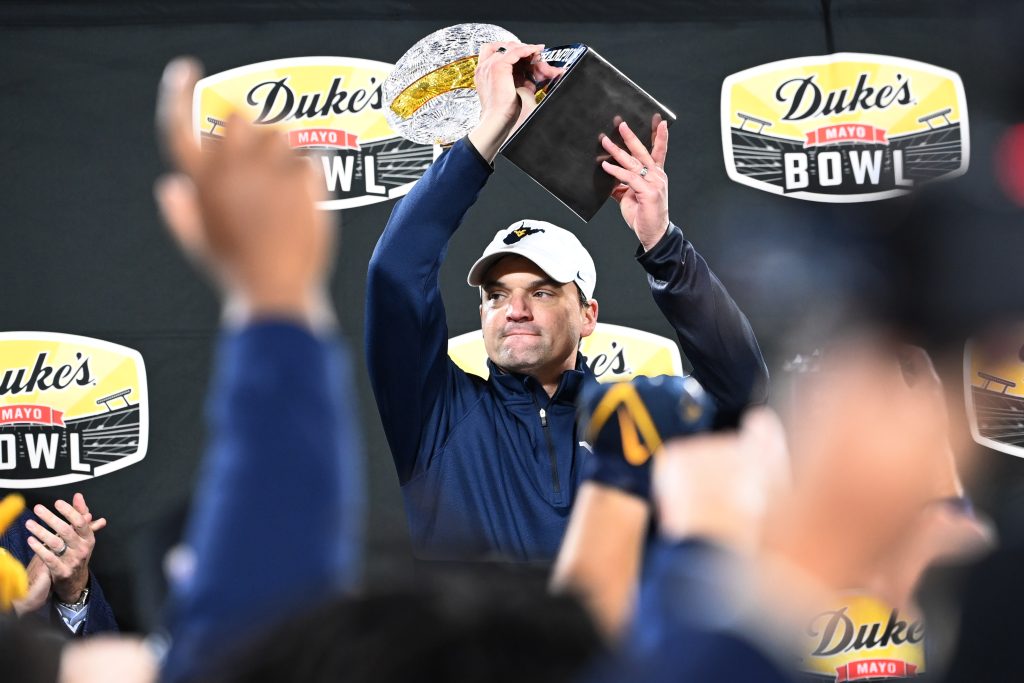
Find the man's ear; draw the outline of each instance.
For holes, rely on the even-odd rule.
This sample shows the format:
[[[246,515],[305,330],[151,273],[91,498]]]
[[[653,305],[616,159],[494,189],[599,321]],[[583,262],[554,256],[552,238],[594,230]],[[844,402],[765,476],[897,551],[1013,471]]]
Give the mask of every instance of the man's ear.
[[[596,299],[591,299],[586,307],[582,307],[583,325],[581,329],[581,338],[586,337],[591,335],[596,327],[599,307]]]

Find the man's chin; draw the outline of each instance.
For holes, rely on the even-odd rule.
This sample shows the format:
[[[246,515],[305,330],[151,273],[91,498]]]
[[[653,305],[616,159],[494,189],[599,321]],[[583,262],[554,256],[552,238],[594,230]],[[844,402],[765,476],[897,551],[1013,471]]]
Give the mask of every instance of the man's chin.
[[[519,374],[532,374],[542,366],[537,357],[533,354],[529,355],[518,353],[499,353],[496,358],[491,359],[499,367],[507,372],[513,372]]]
[[[496,363],[502,370],[513,373],[527,375],[534,375],[539,366],[535,363],[520,361],[505,361]]]

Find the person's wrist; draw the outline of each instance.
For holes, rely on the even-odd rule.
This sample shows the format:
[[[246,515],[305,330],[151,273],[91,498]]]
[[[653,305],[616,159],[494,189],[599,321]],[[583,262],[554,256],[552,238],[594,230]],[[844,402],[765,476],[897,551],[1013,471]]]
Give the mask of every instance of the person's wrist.
[[[655,232],[648,236],[645,236],[640,239],[642,248],[646,252],[654,248],[665,236],[668,232],[670,223],[666,218],[663,229],[659,232]]]
[[[513,113],[509,115],[502,113],[487,113],[482,117],[480,122],[468,136],[473,145],[481,155],[488,163],[492,163],[499,149],[511,131],[517,119],[517,115]]]
[[[59,602],[67,604],[77,604],[88,586],[88,575],[83,579],[67,585],[54,586],[53,591],[54,596]]]
[[[249,303],[249,317],[254,320],[270,318],[293,318],[304,320],[308,317],[312,305],[310,296],[307,291],[291,292],[287,291],[275,292],[256,292],[246,296]]]
[[[692,538],[703,538],[720,546],[729,548],[737,552],[747,552],[754,548],[757,537],[757,525],[741,515],[737,515],[733,511],[712,505],[691,505],[675,501],[667,505],[658,505],[658,529],[663,538],[672,541],[679,541]],[[702,506],[705,509],[694,509]]]
[[[336,325],[336,318],[328,296],[323,286],[310,286],[300,291],[286,288],[262,291],[237,291],[226,297],[222,319],[222,323],[227,327],[240,328],[251,323],[263,320],[289,320],[306,327],[315,332],[325,331]]]
[[[11,603],[12,608],[16,617],[21,617],[28,613],[36,611],[44,605],[48,595],[39,600],[26,599],[18,600],[13,600]]]
[[[482,112],[479,126],[484,126],[492,128],[495,130],[506,130],[512,127],[519,116],[518,105],[505,110]]]

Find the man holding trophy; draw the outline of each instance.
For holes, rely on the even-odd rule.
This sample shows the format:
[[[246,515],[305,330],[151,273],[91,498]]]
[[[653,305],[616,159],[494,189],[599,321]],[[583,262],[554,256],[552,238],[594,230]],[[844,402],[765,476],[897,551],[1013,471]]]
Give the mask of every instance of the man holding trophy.
[[[593,295],[597,277],[591,256],[571,232],[542,221],[525,218],[498,232],[470,271],[467,281],[481,291],[480,313],[490,375],[486,381],[461,370],[447,355],[448,332],[438,276],[448,242],[493,171],[492,163],[500,148],[534,107],[537,85],[558,73],[540,58],[543,46],[507,41],[487,43],[480,48],[474,79],[481,110],[479,124],[442,154],[407,196],[397,204],[369,263],[366,317],[366,347],[371,381],[400,480],[415,553],[419,558],[441,560],[493,559],[548,562],[556,556],[577,491],[584,480],[645,500],[649,486],[648,468],[598,461],[577,429],[575,401],[583,387],[597,381],[579,351],[580,341],[595,329],[599,306]],[[701,385],[714,399],[719,415],[734,416],[750,403],[765,399],[767,370],[748,321],[704,261],[669,218],[667,176],[664,170],[669,129],[664,121],[656,126],[650,151],[624,122],[618,128],[625,150],[605,136],[601,143],[608,157],[600,167],[618,182],[611,194],[640,243],[635,259],[645,269],[654,299],[672,325]]]

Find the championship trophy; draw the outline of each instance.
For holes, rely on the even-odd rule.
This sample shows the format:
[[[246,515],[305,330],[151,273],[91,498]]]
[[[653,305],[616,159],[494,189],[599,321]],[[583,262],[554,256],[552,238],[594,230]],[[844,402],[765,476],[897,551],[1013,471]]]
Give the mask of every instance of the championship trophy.
[[[479,122],[481,110],[474,86],[474,75],[480,46],[490,42],[520,41],[516,36],[502,28],[488,24],[470,23],[453,26],[435,31],[418,42],[401,57],[382,87],[387,120],[392,129],[413,142],[448,146],[469,133]]]
[[[586,222],[590,221],[607,199],[618,182],[601,168],[600,162],[608,157],[599,140],[605,134],[621,147],[625,147],[617,126],[624,120],[640,139],[648,142],[661,119],[673,124],[675,115],[585,44],[579,43],[545,49],[540,58],[561,70],[559,76],[537,83],[536,107],[508,137],[499,151]],[[389,123],[396,132],[417,143],[449,145],[469,133],[480,120],[480,107],[473,80],[480,46],[488,42],[519,41],[514,35],[496,26],[488,24],[461,24],[436,31],[417,43],[399,60],[383,87]]]

